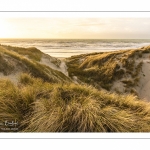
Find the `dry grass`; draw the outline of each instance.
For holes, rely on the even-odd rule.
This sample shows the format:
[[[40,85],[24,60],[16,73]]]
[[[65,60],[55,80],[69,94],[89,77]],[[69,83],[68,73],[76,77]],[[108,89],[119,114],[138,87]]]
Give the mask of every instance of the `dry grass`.
[[[70,79],[67,77],[62,73],[56,70],[54,70],[47,66],[39,63],[36,61],[25,57],[24,55],[20,55],[21,51],[24,51],[21,53],[25,54],[27,53],[28,55],[28,50],[21,48],[9,47],[14,49],[12,50],[5,49],[10,46],[0,46],[0,51],[2,55],[3,56],[0,56],[3,59],[0,59],[1,64],[0,67],[0,71],[4,72],[5,74],[9,71],[6,70],[12,71],[11,72],[15,70],[16,66],[17,66],[18,69],[20,66],[21,71],[24,72],[28,73],[35,77],[41,78],[45,81],[52,82],[70,82]],[[13,63],[11,64],[8,62],[12,59],[13,59]],[[34,48],[33,50],[29,50],[30,51],[32,51],[32,55],[34,55]],[[9,61],[5,61],[4,58],[7,58],[7,56]],[[18,49],[19,49],[19,53],[17,53]],[[37,51],[36,49],[35,52]],[[36,55],[35,56],[36,58]]]
[[[85,57],[83,62],[79,62],[81,61],[79,60],[83,58],[73,58],[68,59],[67,66],[68,64],[68,71],[70,76],[76,76],[82,81],[87,83],[92,84],[95,86],[101,85],[101,86],[105,88],[109,87],[108,85],[110,82],[111,84],[114,79],[115,69],[117,69],[119,67],[116,60],[113,63],[112,59],[115,57],[115,53],[105,53],[97,54],[98,53],[89,56],[83,55]]]
[[[141,58],[143,53],[145,49],[137,49],[133,50],[125,50],[112,52],[98,53],[89,54],[85,55],[81,55],[73,57],[68,58],[67,61],[68,70],[69,74],[72,77],[77,75],[78,79],[86,83],[95,86],[93,87],[101,88],[101,87],[107,90],[110,90],[115,80],[119,80],[125,78],[134,78],[133,80],[138,78],[142,67],[142,61],[138,64],[136,63],[136,59]],[[137,86],[137,80],[135,80]]]
[[[12,51],[16,52],[21,55],[25,56],[31,59],[36,61],[40,61],[42,56],[42,52],[36,48],[35,47],[25,48],[19,47],[15,47],[3,45],[3,47],[10,51]]]
[[[0,66],[1,72],[5,72],[4,66],[10,70],[12,64],[8,63],[6,58],[11,58],[25,67],[28,74],[22,74],[19,79],[19,83],[17,85],[7,80],[0,80],[0,121],[16,119],[19,123],[18,130],[20,132],[150,132],[150,103],[143,100],[139,100],[136,96],[130,95],[122,95],[95,89],[94,87],[90,86],[71,83],[70,79],[60,72],[38,63],[40,59],[34,58],[30,59],[30,53],[27,58],[20,48],[15,49],[14,47],[7,47],[0,46],[0,60],[1,64]],[[70,77],[77,76],[82,81],[98,88],[98,89],[102,87],[108,90],[111,89],[112,83],[116,80],[124,78],[123,81],[129,91],[135,95],[137,94],[133,86],[138,85],[139,79],[138,75],[142,66],[142,62],[137,64],[135,60],[138,57],[142,57],[141,54],[149,52],[149,48],[143,49],[123,51],[104,53],[97,53],[75,56],[67,59],[67,64]],[[128,80],[132,78],[134,80]]]
[[[148,47],[144,47],[142,50],[144,51],[141,52],[146,53],[150,53],[150,46],[146,46]]]
[[[71,84],[53,84],[44,82],[40,79],[34,78],[27,74],[23,74],[20,78],[20,82],[17,86],[6,80],[0,80],[0,120],[2,121],[5,119],[17,119],[19,122],[19,131],[22,132],[150,132],[150,104],[147,102],[139,100],[134,96],[130,95],[126,96],[122,96],[117,94],[112,94],[108,92],[99,91],[94,88],[87,86]]]

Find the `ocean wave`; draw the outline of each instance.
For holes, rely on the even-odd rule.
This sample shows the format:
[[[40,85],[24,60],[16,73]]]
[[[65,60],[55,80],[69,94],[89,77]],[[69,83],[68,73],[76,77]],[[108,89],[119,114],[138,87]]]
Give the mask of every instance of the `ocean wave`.
[[[150,40],[148,39],[132,39],[134,40],[126,39],[125,40],[123,39],[100,39],[101,40],[95,39],[87,39],[89,40],[81,39],[74,40],[68,39],[63,40],[55,39],[31,39],[0,39],[0,44],[2,44],[20,47],[26,47],[24,48],[31,47],[35,47],[39,49],[45,53],[47,53],[52,56],[58,56],[58,54],[64,55],[61,57],[71,56],[77,54],[89,53],[96,52],[101,52],[117,50],[122,50],[126,49],[137,48],[149,45],[150,44]]]

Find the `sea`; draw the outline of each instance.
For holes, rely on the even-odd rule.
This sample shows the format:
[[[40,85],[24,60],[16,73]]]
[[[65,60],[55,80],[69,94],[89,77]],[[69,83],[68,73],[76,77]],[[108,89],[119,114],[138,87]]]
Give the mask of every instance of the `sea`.
[[[121,50],[137,48],[150,45],[150,39],[0,39],[0,44],[5,45],[9,45],[19,47],[24,47],[26,48],[31,47],[35,47],[45,53],[51,55],[51,56],[60,58],[63,57],[69,57],[75,55],[91,53],[96,52],[106,52],[110,51]]]

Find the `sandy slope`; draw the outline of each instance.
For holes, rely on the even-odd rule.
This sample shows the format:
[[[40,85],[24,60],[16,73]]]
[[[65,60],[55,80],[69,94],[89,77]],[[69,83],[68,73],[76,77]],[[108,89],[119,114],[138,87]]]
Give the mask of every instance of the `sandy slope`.
[[[149,54],[147,54],[143,59],[143,63],[142,70],[140,74],[140,79],[139,86],[136,88],[140,98],[143,98],[149,101],[150,101],[150,61]]]
[[[21,66],[20,61],[9,56],[7,59],[7,55],[3,55],[3,56],[5,59],[6,60],[12,63],[10,64],[13,64],[14,68],[14,70],[10,73],[6,75],[5,73],[5,76],[3,72],[0,72],[0,79],[10,79],[13,83],[17,84],[18,82],[19,77],[21,73],[23,73],[26,68],[26,66],[22,64]],[[45,54],[43,54],[43,55],[40,62],[37,62],[43,64],[53,69],[61,72],[65,75],[68,76],[67,67],[64,61],[65,60],[60,60],[58,59]],[[28,57],[24,56],[25,57],[28,59],[29,59]]]
[[[136,91],[139,97],[140,98],[150,101],[150,54],[144,54],[142,58],[140,58],[136,59],[136,63],[139,64],[137,63],[143,62],[142,68],[140,73],[139,75],[140,79],[138,85],[133,88],[136,90]],[[126,79],[124,78],[120,79],[122,80],[118,80],[114,82],[111,90],[114,91],[117,89],[119,92],[124,93],[125,93],[125,89],[126,89],[123,83],[122,82],[123,79]],[[132,81],[132,78],[128,78],[131,79]]]
[[[18,82],[19,77],[21,72],[16,72],[6,76],[2,73],[0,71],[0,79],[8,79],[12,81],[13,83],[17,84]]]
[[[48,66],[53,69],[61,72],[67,76],[68,76],[68,73],[66,64],[64,60],[63,59],[59,59],[52,57],[48,55],[43,55],[41,60],[40,63]]]

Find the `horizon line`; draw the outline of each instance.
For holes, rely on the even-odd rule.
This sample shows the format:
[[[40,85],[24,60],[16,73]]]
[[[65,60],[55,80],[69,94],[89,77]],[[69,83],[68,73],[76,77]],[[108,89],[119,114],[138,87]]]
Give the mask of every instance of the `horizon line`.
[[[25,39],[23,40],[30,39],[35,40],[33,39],[38,40],[38,39],[41,40],[149,40],[150,38],[1,38],[0,36],[0,40],[7,39],[17,39],[15,40],[19,39],[17,40],[22,39],[22,40]]]

